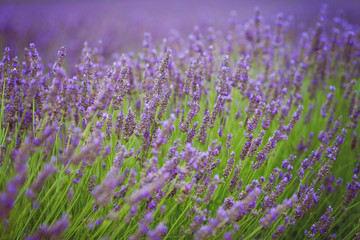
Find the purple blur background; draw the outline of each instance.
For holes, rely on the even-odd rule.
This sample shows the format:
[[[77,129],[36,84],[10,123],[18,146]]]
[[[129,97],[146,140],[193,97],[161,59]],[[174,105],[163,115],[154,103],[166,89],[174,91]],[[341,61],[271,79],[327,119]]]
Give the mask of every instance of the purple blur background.
[[[85,40],[92,46],[102,39],[106,58],[115,52],[135,51],[141,47],[144,32],[150,32],[154,40],[158,41],[169,34],[170,30],[174,29],[183,34],[188,34],[196,24],[202,28],[211,25],[219,29],[226,29],[229,13],[233,10],[237,11],[237,18],[240,23],[244,23],[254,16],[254,8],[258,6],[265,22],[269,24],[274,23],[277,13],[283,12],[285,16],[293,15],[295,30],[300,32],[308,23],[313,24],[317,19],[323,2],[328,4],[328,14],[330,18],[340,13],[352,24],[360,24],[360,4],[359,0],[342,1],[338,0],[327,1],[307,0],[279,0],[275,1],[263,0],[225,0],[221,1],[209,0],[153,0],[135,0],[131,1],[78,1],[74,2],[68,1],[4,2],[0,3],[0,47],[10,46],[12,54],[22,56],[24,47],[28,47],[30,42],[34,42],[41,56],[47,61],[53,61],[56,57],[57,50],[63,45],[67,46],[68,57],[73,61],[77,61],[78,55]]]

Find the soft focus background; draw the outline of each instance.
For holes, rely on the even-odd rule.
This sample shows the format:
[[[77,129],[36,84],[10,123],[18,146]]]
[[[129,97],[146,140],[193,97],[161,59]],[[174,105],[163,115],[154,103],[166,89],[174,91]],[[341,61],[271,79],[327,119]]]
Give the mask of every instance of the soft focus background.
[[[264,0],[224,0],[220,1],[210,0],[156,0],[152,1],[146,0],[136,0],[132,1],[25,1],[0,2],[0,46],[2,50],[6,46],[10,47],[12,54],[22,56],[24,47],[28,47],[30,42],[34,42],[40,54],[45,61],[55,61],[57,51],[61,46],[66,45],[68,56],[68,61],[75,62],[85,40],[93,47],[100,39],[103,43],[105,57],[110,57],[114,52],[135,51],[141,47],[144,32],[150,32],[154,41],[160,41],[174,29],[181,34],[188,34],[197,24],[202,30],[211,25],[219,29],[225,29],[231,11],[235,10],[239,21],[244,23],[254,16],[254,7],[259,7],[264,20],[268,24],[275,22],[276,16],[280,12],[293,19],[294,29],[300,31],[307,23],[314,23],[318,17],[319,11],[325,2],[328,6],[328,14],[332,17],[339,14],[346,15],[346,19],[353,24],[359,24],[360,2],[356,0],[341,1],[337,0],[330,1],[302,0],[293,1],[281,0],[272,1]]]

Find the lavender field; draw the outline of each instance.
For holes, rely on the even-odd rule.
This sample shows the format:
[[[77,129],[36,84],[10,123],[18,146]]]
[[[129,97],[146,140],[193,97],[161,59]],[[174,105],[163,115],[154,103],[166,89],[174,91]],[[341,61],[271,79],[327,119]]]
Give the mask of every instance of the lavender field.
[[[360,4],[356,1],[264,1],[237,0],[215,1],[136,0],[130,1],[0,2],[0,183],[0,240],[25,239],[31,240],[52,239],[196,239],[360,239],[360,28]]]

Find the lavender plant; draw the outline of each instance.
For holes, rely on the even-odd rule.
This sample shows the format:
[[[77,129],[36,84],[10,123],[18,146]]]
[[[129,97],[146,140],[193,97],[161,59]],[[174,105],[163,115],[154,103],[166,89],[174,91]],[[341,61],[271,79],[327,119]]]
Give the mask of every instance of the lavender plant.
[[[152,40],[150,32],[144,35],[143,48],[134,53],[123,54],[110,64],[105,63],[102,47],[85,43],[73,71],[66,67],[66,47],[60,47],[55,63],[48,65],[44,63],[34,43],[25,48],[23,57],[16,57],[8,47],[4,49],[0,66],[0,193],[0,239],[273,239],[306,238],[333,239],[358,239],[360,234],[360,179],[360,149],[358,145],[360,105],[360,26],[349,24],[345,17],[327,18],[325,7],[321,12],[317,23],[306,27],[297,40],[292,19],[279,13],[274,24],[263,20],[259,8],[255,12],[255,17],[244,23],[237,21],[235,12],[231,14],[228,25],[222,29],[195,27],[191,35],[166,38],[161,44]]]

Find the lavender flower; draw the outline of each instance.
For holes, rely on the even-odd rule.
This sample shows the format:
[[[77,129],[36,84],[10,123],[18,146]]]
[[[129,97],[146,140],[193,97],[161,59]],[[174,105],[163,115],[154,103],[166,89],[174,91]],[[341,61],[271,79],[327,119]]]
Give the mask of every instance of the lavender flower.
[[[344,195],[344,201],[343,206],[346,207],[347,207],[352,203],[360,189],[360,182],[356,180],[358,179],[358,178],[357,174],[354,174],[353,177],[352,182],[348,184],[346,188],[347,188]]]
[[[50,177],[57,172],[57,170],[54,166],[50,164],[46,164],[44,167],[43,171],[39,174],[35,182],[33,182],[31,186],[29,188],[26,193],[26,196],[33,200],[35,199],[37,195],[41,190],[46,180]]]
[[[55,223],[50,226],[48,226],[44,225],[39,227],[38,230],[30,237],[26,239],[30,240],[35,240],[47,238],[48,239],[56,239],[60,237],[65,232],[68,227],[69,223],[69,218],[68,216],[64,216],[59,220],[55,222]]]
[[[201,126],[200,127],[199,132],[197,136],[197,141],[198,139],[201,143],[205,143],[207,137],[207,133],[206,133],[208,125],[209,125],[210,117],[209,113],[207,110],[204,115],[203,122]]]
[[[129,111],[127,117],[125,118],[125,122],[123,132],[123,137],[125,141],[128,141],[130,136],[132,135],[136,126],[135,116],[134,111],[133,113],[130,106]]]
[[[228,178],[228,177],[230,174],[233,168],[234,163],[235,159],[235,153],[233,152],[231,152],[231,156],[229,160],[227,161],[227,165],[225,169],[224,170],[223,176],[225,179]]]
[[[2,166],[5,158],[6,150],[6,148],[3,144],[0,148],[0,168]]]
[[[328,94],[327,98],[327,102],[323,105],[321,109],[321,113],[322,117],[326,117],[327,114],[333,101],[334,97],[335,87],[331,86],[330,87],[330,91],[332,91]]]
[[[280,214],[281,214],[289,208],[291,208],[292,207],[294,202],[298,202],[296,201],[298,200],[296,195],[294,195],[291,199],[287,200],[287,199],[284,200],[282,204],[272,208],[260,219],[260,223],[264,226],[269,226],[276,221]]]
[[[233,136],[232,132],[231,134],[230,132],[227,136],[226,146],[229,150],[231,147],[231,140]]]
[[[163,224],[165,223],[159,223],[155,229],[154,230],[150,230],[148,234],[149,238],[155,240],[159,240],[163,238],[163,236],[165,236],[167,232],[167,227]]]
[[[123,130],[123,126],[124,118],[122,110],[117,116],[117,119],[115,127],[115,132],[118,137],[119,139],[121,135]]]
[[[320,219],[317,223],[313,224],[309,232],[306,229],[305,233],[308,238],[313,238],[316,233],[319,232],[320,234],[324,234],[328,231],[332,224],[334,220],[334,217],[330,217],[330,215],[333,211],[332,207],[330,206],[329,206],[326,212],[322,215]]]
[[[187,137],[185,141],[185,143],[192,143],[193,141],[194,136],[195,138],[196,133],[196,129],[198,125],[198,122],[195,122],[192,127],[189,131]]]

